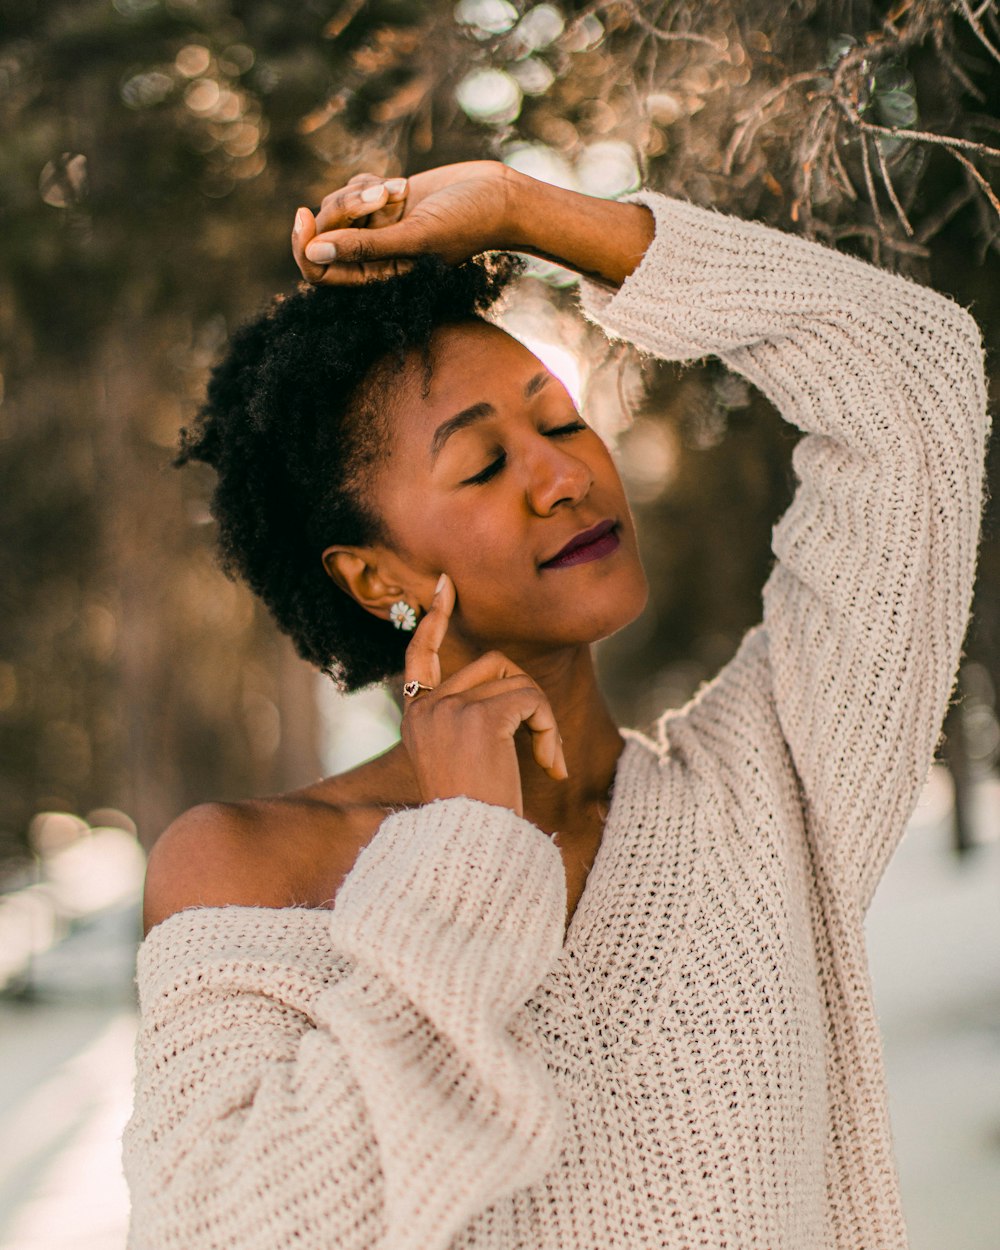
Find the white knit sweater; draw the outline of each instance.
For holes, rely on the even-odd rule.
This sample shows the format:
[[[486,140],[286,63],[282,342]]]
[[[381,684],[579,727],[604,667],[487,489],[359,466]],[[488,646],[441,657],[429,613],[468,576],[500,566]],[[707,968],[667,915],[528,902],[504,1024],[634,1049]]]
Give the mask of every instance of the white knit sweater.
[[[793,453],[799,488],[772,535],[776,563],[764,590],[763,623],[748,632],[735,657],[686,707],[665,713],[655,741],[629,732],[600,849],[568,933],[562,857],[548,836],[507,810],[457,798],[394,814],[381,825],[329,909],[187,909],[154,928],[137,963],[142,1012],[135,1108],[123,1145],[133,1204],[131,1250],[694,1250],[889,1250],[905,1245],[865,952],[862,917],[927,775],[955,677],[973,589],[988,424],[979,333],[969,314],[941,296],[823,247],[646,191],[638,194],[657,217],[654,243],[616,294],[584,281],[582,307],[610,333],[668,360],[717,356],[760,388],[805,435]]]

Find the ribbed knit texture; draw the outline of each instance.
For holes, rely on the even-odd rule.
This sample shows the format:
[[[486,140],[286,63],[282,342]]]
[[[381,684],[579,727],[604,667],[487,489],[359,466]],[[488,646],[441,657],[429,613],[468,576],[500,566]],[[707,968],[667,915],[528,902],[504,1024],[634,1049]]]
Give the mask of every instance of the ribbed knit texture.
[[[154,928],[138,954],[141,1013],[135,1109],[123,1145],[134,1207],[129,1250],[896,1250],[905,1245],[862,927],[866,906],[924,784],[955,678],[971,602],[988,430],[980,337],[972,317],[941,296],[818,245],[645,191],[629,197],[654,211],[657,235],[640,265],[616,293],[584,281],[582,308],[610,333],[671,361],[715,355],[758,386],[805,435],[795,449],[796,497],[772,533],[776,563],[764,590],[764,622],[748,632],[733,660],[684,707],[664,714],[655,741],[628,732],[601,847],[567,934],[562,858],[543,832],[506,810],[458,798],[391,815],[358,859],[331,909],[187,909]]]

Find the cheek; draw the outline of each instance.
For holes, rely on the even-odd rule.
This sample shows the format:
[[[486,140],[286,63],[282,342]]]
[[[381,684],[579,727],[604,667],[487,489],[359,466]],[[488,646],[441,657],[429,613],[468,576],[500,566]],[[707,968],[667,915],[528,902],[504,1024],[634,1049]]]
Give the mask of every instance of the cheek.
[[[497,506],[500,498],[488,499],[484,497],[462,502],[461,506],[438,518],[435,548],[442,569],[450,575],[456,586],[458,605],[456,623],[460,622],[470,641],[480,643],[509,635],[516,626],[522,625],[525,611],[537,589],[537,575],[527,533],[519,529],[517,517],[510,508]]]
[[[438,501],[426,496],[396,499],[387,518],[398,541],[397,545],[407,562],[415,569],[435,578],[442,571],[447,572],[461,592],[463,585],[468,594],[488,598],[491,586],[495,595],[502,582],[518,575],[512,565],[512,551],[518,548],[509,512],[503,515],[487,499]]]
[[[450,574],[461,594],[464,586],[464,600],[470,608],[473,601],[490,603],[505,593],[510,594],[510,587],[523,582],[526,575],[534,572],[526,542],[520,541],[509,513],[505,516],[483,504],[439,519],[437,544],[442,568]]]
[[[598,447],[592,466],[595,478],[595,484],[599,483],[601,488],[610,495],[617,495],[622,501],[626,501],[626,491],[617,467],[609,449],[602,439],[595,435]]]

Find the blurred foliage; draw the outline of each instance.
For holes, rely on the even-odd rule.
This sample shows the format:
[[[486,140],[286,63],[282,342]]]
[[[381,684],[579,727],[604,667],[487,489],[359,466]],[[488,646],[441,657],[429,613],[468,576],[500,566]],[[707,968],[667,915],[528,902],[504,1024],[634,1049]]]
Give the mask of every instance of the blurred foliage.
[[[176,429],[193,412],[209,366],[233,323],[294,279],[286,241],[293,212],[362,169],[390,175],[484,154],[593,194],[616,195],[642,183],[823,239],[909,273],[972,304],[991,342],[998,326],[1000,30],[996,2],[901,0],[897,3],[644,0],[546,4],[485,0],[307,0],[292,7],[264,0],[0,0],[0,515],[8,537],[0,557],[0,856],[15,851],[35,810],[112,804],[132,812],[149,839],[181,808],[203,798],[236,796],[309,781],[317,768],[311,679],[246,595],[213,568],[205,475],[167,469]],[[791,498],[790,452],[797,435],[759,398],[713,364],[687,369],[642,365],[645,400],[638,401],[638,362],[612,352],[594,378],[592,401],[615,407],[620,390],[641,415],[619,451],[635,495],[656,594],[649,613],[602,650],[615,710],[629,721],[684,698],[723,662],[760,611],[759,589],[771,565],[770,527]],[[1000,541],[990,512],[969,649],[981,691],[1000,675]],[[553,322],[589,356],[567,320],[575,298],[555,266],[533,266]]]

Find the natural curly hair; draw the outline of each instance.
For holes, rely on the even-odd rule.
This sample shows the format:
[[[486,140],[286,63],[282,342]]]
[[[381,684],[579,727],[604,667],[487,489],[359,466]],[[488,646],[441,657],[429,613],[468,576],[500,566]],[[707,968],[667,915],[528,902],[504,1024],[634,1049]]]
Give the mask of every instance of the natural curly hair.
[[[224,356],[212,372],[205,401],[192,428],[181,430],[176,466],[197,460],[212,465],[218,476],[210,506],[218,527],[221,563],[229,577],[242,579],[261,599],[301,655],[350,692],[400,672],[407,638],[389,623],[373,616],[331,581],[320,558],[330,544],[364,545],[387,538],[365,488],[385,446],[394,370],[414,348],[423,355],[425,393],[430,378],[430,340],[437,327],[485,317],[508,284],[523,270],[523,261],[508,253],[492,253],[452,266],[435,256],[419,257],[409,273],[356,286],[309,287],[278,298],[234,334]]]

